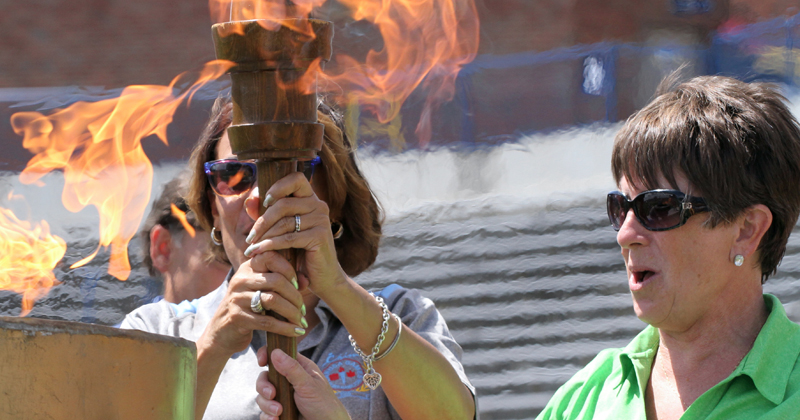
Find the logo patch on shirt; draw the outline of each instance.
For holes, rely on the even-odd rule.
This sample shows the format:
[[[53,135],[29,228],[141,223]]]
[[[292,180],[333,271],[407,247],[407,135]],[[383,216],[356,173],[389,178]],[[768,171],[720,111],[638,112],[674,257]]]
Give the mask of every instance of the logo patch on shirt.
[[[363,399],[369,399],[368,393],[369,389],[363,382],[364,368],[360,359],[356,354],[347,354],[337,356],[329,353],[327,359],[322,363],[321,370],[336,394],[338,398],[353,397]]]

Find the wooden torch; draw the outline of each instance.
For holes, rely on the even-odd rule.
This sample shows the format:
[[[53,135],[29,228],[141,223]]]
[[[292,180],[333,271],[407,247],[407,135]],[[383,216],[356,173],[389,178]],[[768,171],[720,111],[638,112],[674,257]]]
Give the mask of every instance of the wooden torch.
[[[299,18],[274,21],[252,20],[214,24],[212,30],[217,58],[234,62],[235,66],[230,69],[233,109],[232,124],[227,131],[233,152],[241,160],[256,159],[260,202],[259,215],[264,213],[263,201],[270,186],[283,177],[302,168],[305,162],[315,158],[323,143],[323,125],[317,122],[316,74],[311,73],[322,67],[313,65],[318,59],[320,64],[330,59],[333,28],[331,22]],[[280,420],[298,419],[291,384],[274,369],[270,360],[269,379],[277,388],[276,400],[284,406]],[[268,352],[279,348],[296,358],[296,339],[274,334],[267,334]],[[295,249],[281,252],[296,267]],[[303,28],[302,33],[290,28]]]

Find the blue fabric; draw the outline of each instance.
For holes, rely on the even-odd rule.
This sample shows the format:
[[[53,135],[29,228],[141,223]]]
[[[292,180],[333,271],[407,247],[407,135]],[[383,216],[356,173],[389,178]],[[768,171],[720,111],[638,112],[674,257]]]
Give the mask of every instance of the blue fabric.
[[[170,307],[174,310],[175,316],[179,317],[188,314],[197,314],[198,298],[191,301],[185,300],[177,304],[173,303],[169,303]]]
[[[389,298],[392,294],[402,289],[402,287],[397,284],[391,284],[378,292],[377,291],[376,295],[379,296],[385,300]]]

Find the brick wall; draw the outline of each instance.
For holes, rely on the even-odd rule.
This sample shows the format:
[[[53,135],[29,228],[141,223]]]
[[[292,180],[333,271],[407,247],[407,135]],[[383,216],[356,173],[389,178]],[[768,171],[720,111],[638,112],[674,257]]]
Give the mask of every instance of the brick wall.
[[[199,66],[214,57],[210,34],[210,20],[207,3],[202,0],[135,0],[30,0],[0,2],[0,13],[4,23],[0,30],[0,87],[27,87],[72,85],[118,87],[133,84],[166,84],[179,73]],[[506,54],[527,51],[542,51],[579,44],[609,41],[635,42],[644,40],[653,28],[672,27],[698,31],[701,35],[715,28],[729,15],[747,23],[768,19],[783,14],[797,13],[797,0],[713,0],[714,10],[708,14],[690,17],[677,17],[670,11],[672,0],[641,1],[621,0],[478,0],[481,28],[480,54]],[[345,28],[345,17],[340,8],[327,5],[327,17],[337,21],[336,50],[359,55],[369,49],[375,37],[356,36],[350,29],[355,27],[360,32],[370,29],[351,23]]]
[[[0,2],[0,16],[4,17],[0,31],[0,87],[28,87],[73,85],[118,87],[134,84],[166,84],[179,73],[199,66],[214,57],[207,1],[121,0],[27,0]]]
[[[206,0],[71,0],[0,1],[0,16],[4,17],[0,32],[0,89],[21,87],[94,86],[116,88],[134,84],[166,84],[179,73],[196,68],[215,57],[210,35],[211,22]],[[746,24],[797,13],[796,0],[709,0],[713,6],[711,12],[695,15],[676,15],[673,11],[676,0],[476,0],[481,22],[480,58],[549,52],[580,45],[592,45],[604,41],[629,45],[656,45],[673,42],[695,45],[707,42],[712,31],[730,25]],[[448,142],[465,139],[483,141],[487,138],[603,120],[609,111],[609,100],[581,92],[579,83],[583,76],[583,56],[576,59],[518,68],[481,71],[460,88],[455,102],[446,105],[433,138]],[[611,120],[622,119],[646,102],[656,81],[643,79],[661,77],[638,59],[620,55],[617,68],[618,82]],[[317,15],[335,23],[334,51],[362,58],[371,48],[381,48],[380,34],[367,23],[350,21],[344,8],[330,0]],[[411,139],[421,101],[417,94],[410,99],[402,117]],[[0,139],[16,140],[5,118],[0,123]],[[178,139],[165,154],[178,159],[186,153]],[[201,109],[190,119],[192,125],[205,118],[207,110]],[[18,161],[27,161],[28,154],[12,152]],[[190,129],[185,141],[190,145],[197,134]],[[0,117],[16,110],[2,109]]]

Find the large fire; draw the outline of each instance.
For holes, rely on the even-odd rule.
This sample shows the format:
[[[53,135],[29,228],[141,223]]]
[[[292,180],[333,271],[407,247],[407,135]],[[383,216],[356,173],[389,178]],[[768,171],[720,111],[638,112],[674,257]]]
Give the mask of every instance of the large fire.
[[[45,220],[38,224],[33,224],[27,221],[20,220],[9,210],[0,208],[0,290],[10,290],[23,295],[21,317],[30,312],[36,299],[46,294],[53,285],[58,283],[52,271],[65,255],[66,249],[66,242],[59,237],[50,234],[49,226]]]
[[[48,115],[36,112],[15,113],[10,120],[15,132],[23,136],[23,145],[35,155],[20,175],[22,183],[38,183],[47,172],[63,170],[65,182],[61,200],[69,211],[77,212],[88,206],[96,206],[100,217],[98,250],[70,266],[74,268],[88,263],[102,247],[111,247],[108,272],[120,280],[128,279],[131,269],[127,253],[127,245],[135,234],[150,198],[153,169],[141,146],[143,138],[154,135],[167,144],[166,130],[176,109],[204,84],[221,76],[233,65],[228,62],[214,61],[205,65],[195,83],[180,92],[176,87],[187,78],[179,75],[169,86],[129,86],[117,98],[93,102],[78,102]],[[404,101],[421,85],[426,89],[426,98],[417,129],[420,144],[424,147],[431,138],[431,114],[442,103],[453,98],[456,77],[463,65],[474,59],[478,49],[479,25],[474,0],[338,0],[350,10],[353,19],[371,22],[383,36],[383,49],[369,52],[363,62],[344,55],[335,55],[327,72],[317,72],[319,63],[313,63],[306,80],[294,81],[313,90],[319,73],[321,91],[352,109],[361,107],[373,113],[382,124],[388,123],[395,135],[401,137],[399,112]],[[64,254],[64,240],[50,236],[46,221],[37,227],[18,220],[10,213],[0,209],[0,237],[3,254],[0,266],[0,289],[17,291],[24,295],[23,313],[28,313],[35,299],[46,293],[55,281],[52,270]],[[278,19],[308,16],[327,0],[209,0],[213,21],[218,22],[264,19],[267,30]],[[301,36],[313,36],[309,25],[302,20],[282,21]]]
[[[421,84],[426,90],[426,98],[416,130],[420,145],[424,148],[432,138],[432,113],[443,103],[453,99],[455,90],[455,80],[461,68],[476,57],[479,40],[479,22],[474,0],[337,0],[351,10],[352,19],[370,22],[377,27],[383,37],[383,49],[370,51],[363,62],[342,54],[335,54],[330,67],[320,73],[321,82],[319,89],[337,98],[340,103],[351,105],[356,103],[373,113],[381,123],[387,123],[397,118],[402,104]],[[213,21],[222,22],[256,19],[266,19],[265,26],[272,20],[298,16],[306,17],[316,8],[324,4],[325,0],[295,0],[293,7],[286,7],[286,0],[209,0]],[[305,27],[291,28],[305,34],[311,33]],[[313,66],[308,75],[317,75]]]
[[[97,207],[100,220],[98,250],[74,264],[70,268],[78,267],[89,262],[101,247],[111,246],[109,273],[122,281],[127,279],[131,269],[127,253],[128,243],[135,234],[150,198],[153,171],[151,163],[142,149],[141,140],[153,134],[167,144],[166,130],[178,106],[193,95],[203,84],[216,79],[230,67],[231,63],[215,61],[204,66],[197,80],[188,88],[176,94],[176,85],[185,79],[181,76],[175,78],[169,86],[129,86],[116,98],[94,102],[78,102],[48,115],[35,112],[15,113],[10,120],[15,132],[24,136],[23,146],[35,154],[20,175],[20,181],[28,184],[38,182],[48,172],[62,170],[66,179],[61,199],[68,210],[77,212],[90,205]]]

